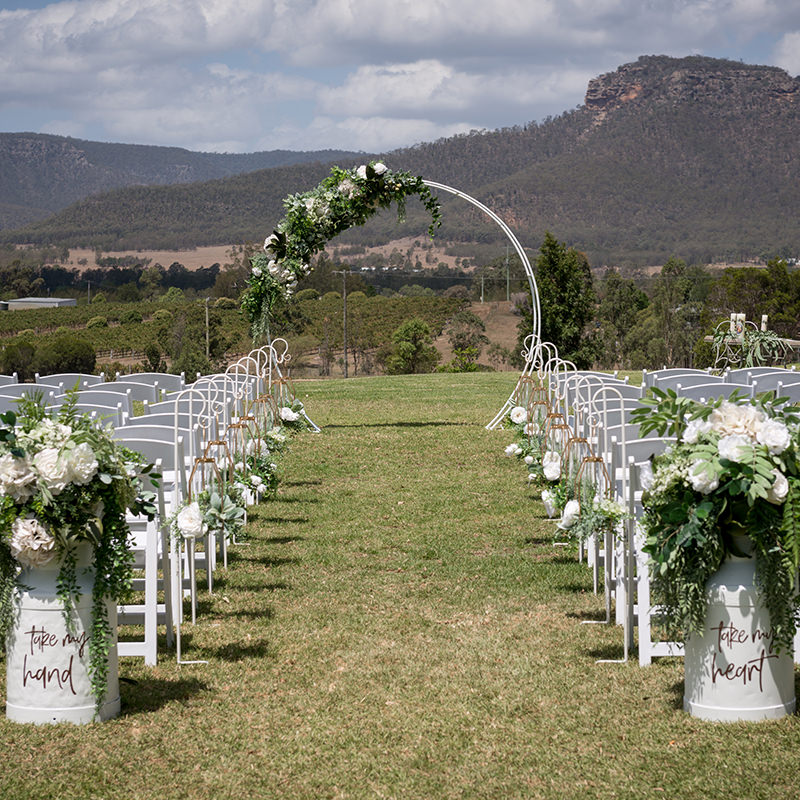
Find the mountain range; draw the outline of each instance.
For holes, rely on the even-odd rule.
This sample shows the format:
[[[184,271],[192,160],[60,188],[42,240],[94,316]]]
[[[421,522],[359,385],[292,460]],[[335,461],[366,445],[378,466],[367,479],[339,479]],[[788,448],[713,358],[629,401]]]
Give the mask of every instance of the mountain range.
[[[66,205],[51,216],[13,230],[0,231],[2,241],[94,246],[110,249],[177,247],[259,241],[282,216],[282,197],[314,187],[335,162],[347,167],[380,156],[391,168],[407,170],[473,195],[503,218],[526,246],[537,248],[546,230],[586,253],[594,265],[662,263],[673,254],[694,263],[772,255],[800,255],[800,235],[796,223],[800,197],[800,80],[777,68],[702,57],[643,56],[589,82],[584,104],[555,118],[501,130],[475,132],[378,155],[351,153],[257,154],[238,156],[190,153],[176,149],[100,144],[26,134],[0,134],[0,202],[45,214],[57,201]],[[443,198],[444,223],[439,236],[448,242],[503,241],[502,231],[460,199]],[[391,214],[383,214],[363,228],[344,234],[349,241],[371,244],[407,235]],[[98,194],[89,177],[137,184]],[[424,231],[424,224],[410,205],[408,229]],[[249,171],[259,158],[276,159],[268,168]],[[14,175],[16,190],[7,192],[6,175]],[[65,204],[83,191],[83,199]]]

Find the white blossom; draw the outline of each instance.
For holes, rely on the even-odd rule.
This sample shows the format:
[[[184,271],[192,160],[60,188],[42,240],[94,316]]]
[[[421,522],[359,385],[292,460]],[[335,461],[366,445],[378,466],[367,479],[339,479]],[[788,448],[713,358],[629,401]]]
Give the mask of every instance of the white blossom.
[[[688,479],[693,489],[703,494],[708,494],[716,489],[719,485],[719,477],[713,469],[712,465],[708,462],[697,460],[689,470]]]
[[[767,419],[763,424],[757,433],[757,441],[761,444],[767,447],[768,451],[773,455],[778,455],[784,452],[789,446],[791,442],[791,435],[787,426],[781,420],[773,419]]]
[[[98,466],[98,462],[92,449],[88,443],[81,443],[72,450],[67,462],[69,477],[72,482],[79,485],[87,485],[97,473]]]
[[[554,517],[556,513],[556,498],[553,492],[548,489],[544,489],[542,492],[541,497],[547,516],[550,518]]]
[[[533,456],[529,454],[524,457],[524,463],[529,466],[534,463],[534,459],[535,460]]]
[[[763,411],[751,405],[739,405],[725,400],[718,408],[713,411],[709,418],[713,430],[722,436],[737,435],[742,435],[754,440],[759,430],[767,418]]]
[[[177,519],[177,527],[183,537],[188,538],[195,538],[203,536],[205,529],[205,522],[203,515],[197,502],[193,502],[185,506],[178,512]]]
[[[649,461],[645,461],[639,467],[639,479],[641,488],[645,491],[652,489],[654,481],[654,475],[651,462]]]
[[[367,165],[361,165],[356,169],[356,174],[360,179],[365,180],[367,176]]]
[[[712,429],[712,424],[709,420],[705,420],[700,418],[696,418],[688,421],[683,434],[683,440],[690,444],[695,444],[701,436],[709,433]]]
[[[558,527],[563,530],[571,528],[580,516],[580,505],[578,501],[574,499],[567,501],[562,512],[562,516],[558,524]]]
[[[383,175],[387,171],[387,167],[384,163],[380,162],[376,162],[373,166],[373,169],[376,175]]]
[[[43,485],[48,488],[53,495],[61,493],[70,481],[70,474],[69,467],[65,460],[60,458],[59,450],[51,447],[40,450],[33,458],[33,464]]]
[[[720,458],[739,463],[748,459],[752,453],[752,440],[748,437],[742,434],[731,434],[720,438],[718,444],[718,451]]]
[[[510,418],[513,424],[522,424],[527,422],[527,411],[525,407],[521,406],[517,406],[512,408],[510,412]]]
[[[542,458],[542,465],[544,477],[548,480],[553,481],[559,480],[561,476],[561,457],[557,452],[551,451],[546,451]]]
[[[518,455],[522,452],[522,448],[516,443],[510,443],[505,449],[505,455],[511,457]]]
[[[293,411],[289,406],[285,406],[280,408],[280,416],[283,421],[288,422],[297,422],[300,418],[300,413]]]
[[[10,549],[13,557],[24,567],[43,567],[55,557],[55,539],[35,518],[18,518],[12,523],[11,532]]]
[[[17,501],[25,501],[36,492],[36,475],[31,468],[27,458],[19,458],[7,453],[0,457],[0,495],[6,495]]]
[[[265,238],[263,249],[266,251],[268,250],[278,243],[278,238],[274,233],[269,236]]]
[[[773,469],[774,481],[766,496],[768,502],[778,505],[782,504],[786,499],[789,489],[789,484],[787,479],[784,474],[777,469]]]

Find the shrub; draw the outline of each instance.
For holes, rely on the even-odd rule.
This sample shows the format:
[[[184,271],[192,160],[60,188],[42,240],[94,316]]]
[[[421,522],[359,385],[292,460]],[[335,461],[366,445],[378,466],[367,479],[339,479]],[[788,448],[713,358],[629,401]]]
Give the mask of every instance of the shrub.
[[[36,371],[42,375],[46,375],[64,372],[93,373],[95,369],[96,355],[92,345],[86,340],[72,334],[65,334],[38,348],[35,355]]]
[[[104,316],[96,316],[89,319],[86,324],[86,328],[89,329],[97,328],[108,327],[108,319]]]
[[[319,291],[313,288],[308,288],[300,290],[296,293],[295,298],[298,301],[314,300],[319,299],[320,295]]]
[[[170,323],[173,319],[173,314],[169,310],[165,309],[158,309],[153,313],[152,318],[153,321],[163,323]]]
[[[141,323],[143,320],[142,314],[138,310],[134,309],[129,309],[123,313],[120,317],[120,322],[123,324],[130,324]]]
[[[238,306],[237,302],[233,299],[229,297],[219,297],[214,303],[214,308],[223,310],[227,310],[236,309]]]

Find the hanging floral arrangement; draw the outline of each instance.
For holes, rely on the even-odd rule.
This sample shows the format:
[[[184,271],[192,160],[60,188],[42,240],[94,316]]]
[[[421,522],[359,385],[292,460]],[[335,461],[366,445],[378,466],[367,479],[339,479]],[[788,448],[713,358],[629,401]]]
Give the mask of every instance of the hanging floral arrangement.
[[[251,258],[251,271],[242,305],[254,326],[254,334],[264,332],[270,310],[278,299],[291,297],[299,280],[310,274],[312,257],[323,249],[328,241],[351,227],[363,224],[378,211],[396,202],[400,219],[404,218],[406,197],[418,196],[432,218],[429,230],[431,237],[441,222],[440,204],[421,177],[405,172],[393,172],[379,161],[348,170],[333,166],[330,175],[312,191],[288,196],[283,202],[287,214],[265,241],[263,251]]]

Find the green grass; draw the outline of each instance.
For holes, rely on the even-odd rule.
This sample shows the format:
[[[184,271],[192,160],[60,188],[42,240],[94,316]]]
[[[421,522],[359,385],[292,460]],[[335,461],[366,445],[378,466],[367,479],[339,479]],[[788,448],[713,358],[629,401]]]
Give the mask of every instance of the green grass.
[[[682,711],[682,662],[669,658],[643,670],[636,664],[597,664],[595,659],[622,656],[620,629],[580,622],[601,617],[602,600],[592,595],[589,570],[551,542],[552,529],[518,465],[502,456],[508,435],[483,429],[515,385],[508,373],[417,376],[300,382],[295,385],[322,434],[297,437],[286,459],[279,497],[251,514],[250,545],[233,548],[228,573],[219,572],[214,596],[202,595],[197,626],[185,626],[186,657],[209,659],[208,665],[178,667],[166,652],[157,668],[145,668],[138,660],[124,659],[123,710],[120,718],[103,724],[36,728],[0,721],[3,800],[60,798],[510,798],[797,798],[800,718],[753,724],[714,725],[693,719]]]

